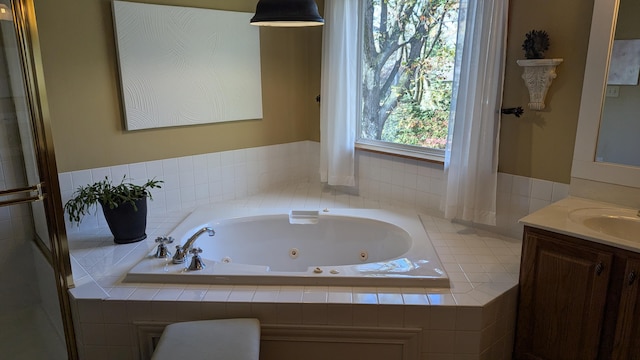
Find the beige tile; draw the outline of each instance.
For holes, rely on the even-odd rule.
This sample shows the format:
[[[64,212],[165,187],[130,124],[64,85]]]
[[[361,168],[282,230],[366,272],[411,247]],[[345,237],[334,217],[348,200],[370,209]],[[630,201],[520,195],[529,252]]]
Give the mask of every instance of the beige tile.
[[[455,326],[456,330],[473,330],[478,331],[482,329],[482,307],[471,307],[457,306],[456,309],[455,322]]]
[[[172,322],[178,320],[177,313],[177,305],[183,304],[182,303],[170,301],[154,301],[150,303],[151,317],[142,318],[141,320],[147,320],[152,319],[156,321],[165,321]],[[147,303],[145,302],[139,302],[142,303]]]
[[[480,306],[481,304],[480,302],[466,293],[460,293],[462,294],[455,293],[453,294],[452,294],[458,306]]]
[[[378,305],[378,326],[398,327],[402,327],[404,322],[404,305]]]
[[[127,309],[127,305],[126,301],[118,300],[107,300],[102,302],[102,307],[104,318],[104,324],[124,324],[128,323]]]
[[[79,319],[81,323],[103,323],[104,319],[103,317],[102,300],[90,300],[82,299],[77,301],[77,307],[78,311]]]
[[[83,345],[107,345],[106,337],[105,328],[104,324],[88,323],[81,323]]]
[[[449,330],[425,330],[426,338],[426,347],[428,353],[439,353],[452,354],[454,353],[454,349],[455,331]]]
[[[201,315],[203,319],[215,319],[226,318],[226,304],[223,302],[201,302],[200,307]]]
[[[389,292],[379,291],[383,289],[379,289],[377,295],[379,304],[384,305],[382,304],[396,305],[403,304],[404,302],[401,291],[390,293],[392,292]]]
[[[132,346],[107,346],[108,359],[129,360],[133,360],[137,358],[136,354]]]
[[[298,303],[278,303],[276,305],[277,323],[282,324],[302,324],[302,304]]]
[[[203,296],[203,301],[226,301],[231,293],[232,289],[231,287],[212,287],[207,290],[207,291],[204,297]]]
[[[327,304],[311,303],[302,304],[302,323],[308,325],[324,325],[328,323]]]
[[[126,304],[128,317],[129,321],[141,320],[158,319],[153,315],[152,303],[151,301],[127,301]],[[170,306],[174,303],[169,303]]]
[[[257,286],[234,286],[232,290],[227,299],[227,301],[232,302],[250,302],[253,298],[256,291]]]
[[[377,326],[378,322],[378,305],[370,304],[354,304],[352,308],[353,318],[353,326]]]
[[[454,297],[449,293],[428,293],[427,295],[429,299],[430,304],[434,306],[452,306],[456,305],[456,303]]]
[[[328,298],[328,287],[304,287],[302,299],[302,302],[307,303],[326,303]]]
[[[225,308],[226,312],[225,317],[230,318],[246,318],[251,316],[251,303],[247,302],[227,302]]]
[[[83,354],[82,359],[101,360],[110,360],[108,351],[109,347],[105,345],[106,346],[102,346],[84,345],[80,351],[81,354]]]
[[[455,356],[451,353],[447,354],[437,353],[422,353],[420,359],[423,360],[456,360]]]
[[[106,340],[106,344],[110,346],[130,346],[134,345],[134,336],[133,329],[131,325],[119,324],[105,324],[104,329]]]
[[[496,325],[493,323],[486,327],[481,330],[481,334],[480,351],[484,352],[490,349],[491,347],[497,340],[495,332]]]
[[[430,313],[431,307],[427,306],[411,305],[413,306],[404,306],[404,327],[411,327],[427,329],[429,327],[430,317]]]
[[[403,291],[402,296],[404,304],[409,305],[429,305],[429,300],[426,294],[422,293],[423,294],[415,293],[404,293]]]
[[[429,321],[428,329],[437,330],[454,330],[456,323],[456,306],[435,306],[430,308]]]
[[[340,325],[349,326],[353,324],[353,313],[352,309],[353,305],[349,304],[334,304],[332,303],[327,305],[327,323],[330,325]]]
[[[480,352],[480,347],[481,337],[479,331],[455,331],[455,337],[454,346],[456,354],[476,354],[477,357]]]
[[[203,299],[207,292],[207,290],[205,289],[185,289],[180,295],[178,298],[178,301],[191,302],[199,302]]]
[[[354,304],[378,304],[378,296],[376,288],[366,288],[353,288],[353,294],[352,300]]]
[[[251,302],[251,316],[259,319],[261,323],[266,324],[277,324],[277,308],[275,303],[269,303]]]
[[[482,326],[483,328],[491,324],[495,324],[496,320],[497,320],[498,312],[502,310],[504,305],[504,301],[502,300],[506,297],[503,295],[498,297],[484,306],[482,312]]]

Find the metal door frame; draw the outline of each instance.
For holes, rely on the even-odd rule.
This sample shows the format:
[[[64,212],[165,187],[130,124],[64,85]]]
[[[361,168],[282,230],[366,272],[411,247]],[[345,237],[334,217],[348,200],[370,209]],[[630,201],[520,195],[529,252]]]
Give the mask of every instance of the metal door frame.
[[[11,0],[12,9],[19,54],[22,67],[26,101],[30,113],[38,172],[42,183],[34,186],[38,189],[29,188],[15,189],[22,192],[36,192],[30,197],[36,200],[42,200],[46,214],[49,239],[41,239],[34,234],[34,242],[53,268],[65,335],[66,346],[69,359],[78,359],[78,354],[71,310],[71,298],[68,290],[74,286],[71,268],[69,250],[64,220],[64,216],[55,157],[49,112],[35,11],[34,0]],[[50,249],[44,242],[49,241]]]

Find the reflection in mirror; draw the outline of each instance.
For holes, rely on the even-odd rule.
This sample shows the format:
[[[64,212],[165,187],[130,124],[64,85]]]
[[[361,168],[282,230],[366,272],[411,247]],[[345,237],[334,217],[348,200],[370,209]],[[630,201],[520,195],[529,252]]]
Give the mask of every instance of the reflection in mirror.
[[[640,64],[640,25],[637,21],[637,16],[640,12],[640,3],[636,0],[620,0],[618,16],[614,39],[613,50],[611,51],[607,84],[602,112],[602,117],[599,130],[595,161],[621,164],[625,165],[640,166],[640,92],[639,78]]]
[[[596,148],[607,84],[607,76],[610,50],[612,47],[618,11],[619,0],[594,0],[594,7],[587,54],[579,116],[571,172],[571,187],[570,192],[574,195],[580,194],[584,195],[594,194],[593,188],[581,186],[578,184],[595,183],[617,185],[631,189],[640,189],[640,166],[627,165],[608,161],[596,161]],[[619,143],[622,136],[616,135],[615,142]],[[621,0],[626,2],[632,3],[637,0]],[[638,150],[632,152],[638,155]]]

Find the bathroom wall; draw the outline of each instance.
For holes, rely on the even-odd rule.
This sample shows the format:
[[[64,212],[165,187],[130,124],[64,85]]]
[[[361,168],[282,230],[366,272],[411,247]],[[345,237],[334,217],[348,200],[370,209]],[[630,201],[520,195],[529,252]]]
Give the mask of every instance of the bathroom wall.
[[[318,171],[319,143],[310,141],[292,143],[204,154],[61,173],[59,177],[63,201],[69,199],[76,188],[102,178],[106,175],[118,178],[127,173],[137,179],[152,177],[165,181],[162,189],[153,190],[153,201],[148,204],[151,212],[162,213],[180,210],[190,210],[199,205],[244,198],[272,188],[303,182],[308,182],[320,185]],[[353,188],[337,188],[337,204],[316,204],[319,208],[338,206],[366,207],[366,203],[352,204],[350,195],[359,195],[358,199],[364,199],[417,209],[428,214],[441,215],[440,204],[445,185],[442,165],[363,151],[356,151],[357,186]],[[498,175],[497,226],[488,229],[515,238],[521,238],[522,226],[517,220],[530,213],[567,196],[569,188],[567,184],[502,173]],[[79,227],[67,224],[67,230],[72,231],[105,226],[103,216],[85,216]],[[290,208],[296,204],[283,203],[282,207]]]
[[[58,166],[63,172],[246,148],[305,140],[319,141],[319,108],[314,99],[319,92],[321,29],[261,29],[262,47],[264,100],[264,120],[131,132],[124,132],[110,7],[111,0],[69,0],[62,2],[35,0]],[[524,57],[521,48],[525,33],[532,29],[543,29],[549,32],[552,44],[547,57],[561,57],[565,59],[547,97],[547,109],[540,112],[526,111],[524,117],[505,116],[502,121],[499,170],[503,173],[569,184],[572,157],[593,0],[562,0],[562,11],[558,11],[558,4],[551,0],[532,1],[510,1],[510,11],[504,107],[527,106],[528,95],[515,60]],[[248,11],[253,11],[257,0],[152,0],[147,2]],[[316,1],[322,10],[324,1]]]
[[[510,12],[503,106],[507,108],[521,106],[525,109],[524,116],[517,118],[511,115],[503,116],[501,124],[499,163],[499,171],[510,174],[547,180],[569,184],[575,137],[577,125],[593,4],[593,0],[564,0],[560,3],[553,0],[530,1],[512,0],[510,4]],[[537,112],[527,108],[529,98],[527,90],[521,77],[522,69],[516,64],[516,60],[525,58],[521,47],[526,33],[533,29],[547,31],[550,38],[550,47],[546,54],[545,58],[563,58],[564,62],[557,67],[557,78],[553,81],[546,98],[546,109]]]
[[[318,121],[320,108],[314,98],[319,94],[319,59],[309,59],[310,55],[319,56],[322,29],[260,29],[261,45],[263,99],[263,119],[130,132],[124,131],[122,107],[112,21],[111,0],[78,0],[58,1],[36,0],[35,5],[57,162],[60,171],[76,170],[245,148],[319,138]],[[160,0],[147,2],[251,12],[255,10],[256,0]]]

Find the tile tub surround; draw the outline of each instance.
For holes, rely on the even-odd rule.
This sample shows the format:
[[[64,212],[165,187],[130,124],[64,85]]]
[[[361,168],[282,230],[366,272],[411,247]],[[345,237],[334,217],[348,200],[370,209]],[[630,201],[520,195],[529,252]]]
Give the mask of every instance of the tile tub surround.
[[[319,143],[311,141],[297,142],[176,158],[62,173],[59,177],[63,202],[69,199],[78,186],[89,184],[108,176],[118,180],[125,174],[140,182],[153,177],[164,181],[162,189],[153,189],[154,202],[149,202],[149,213],[157,214],[184,209],[188,210],[198,205],[244,198],[277,187],[306,181],[319,185]],[[401,207],[415,208],[421,211],[440,214],[440,205],[445,185],[443,165],[358,150],[356,156],[357,187],[342,190],[370,201],[383,202]],[[503,173],[498,173],[497,196],[497,225],[486,230],[517,238],[521,237],[524,226],[517,221],[532,212],[568,196],[570,185]],[[80,227],[67,225],[68,232],[105,226],[103,216],[86,216]]]
[[[389,329],[419,329],[419,356],[410,358],[431,359],[509,359],[513,341],[516,303],[516,292],[521,244],[519,240],[490,232],[452,223],[422,209],[417,209],[426,221],[427,231],[452,282],[451,289],[294,286],[242,286],[121,283],[126,271],[155,248],[154,237],[165,235],[187,215],[190,209],[183,208],[177,211],[150,214],[148,224],[148,239],[136,244],[114,245],[106,226],[84,228],[68,233],[76,288],[71,290],[80,353],[84,359],[137,359],[140,355],[136,329],[141,321],[169,322],[203,319],[256,316],[266,328],[280,326],[295,329],[303,327]],[[232,201],[234,206],[258,207],[335,208],[377,208],[392,209],[398,205],[328,189],[316,183],[301,182]],[[403,209],[412,207],[402,204]]]

